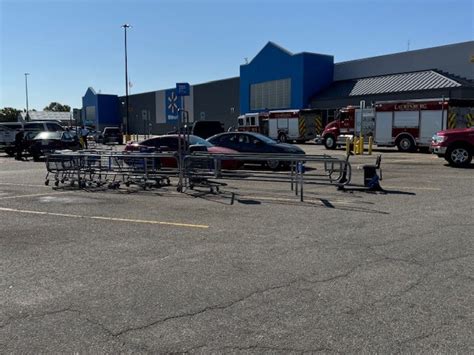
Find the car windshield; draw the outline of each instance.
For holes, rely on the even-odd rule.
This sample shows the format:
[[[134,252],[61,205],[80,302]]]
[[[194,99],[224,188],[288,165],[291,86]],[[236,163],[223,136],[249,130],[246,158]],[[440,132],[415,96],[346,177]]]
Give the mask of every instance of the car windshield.
[[[40,132],[33,138],[37,140],[48,139],[60,139],[61,137],[61,132]]]
[[[115,134],[120,132],[120,129],[118,128],[105,128],[104,132],[105,131],[107,133],[113,133]]]
[[[208,147],[212,147],[213,145],[213,144],[200,137],[192,135],[189,136],[190,145],[202,145]]]
[[[269,144],[274,144],[278,143],[274,140],[264,135],[258,133],[254,133],[251,135],[263,141],[264,143]]]
[[[139,144],[146,146],[171,146],[176,149],[178,145],[177,139],[178,135],[164,135],[166,136],[157,137],[153,138],[143,141]],[[192,135],[186,136],[181,135],[182,139],[189,138],[189,145],[200,145],[205,146],[209,148],[214,146],[213,144],[200,137]],[[157,139],[159,143],[157,144]]]
[[[1,123],[0,126],[0,128],[5,128],[3,129],[11,130],[20,129],[22,127],[21,124],[17,123]]]

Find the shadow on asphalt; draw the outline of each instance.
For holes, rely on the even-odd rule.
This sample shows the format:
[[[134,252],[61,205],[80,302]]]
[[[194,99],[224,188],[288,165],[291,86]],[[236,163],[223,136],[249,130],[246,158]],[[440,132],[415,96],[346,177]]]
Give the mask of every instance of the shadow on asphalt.
[[[202,191],[196,192],[187,195],[195,198],[199,198],[211,202],[228,205],[232,205],[234,201],[240,204],[249,206],[262,205],[274,205],[291,206],[317,208],[328,208],[336,210],[358,212],[374,214],[382,214],[386,215],[390,213],[366,207],[368,205],[374,205],[374,203],[365,201],[363,204],[358,203],[354,206],[342,205],[336,202],[333,202],[328,199],[320,198],[310,201],[306,201],[302,202],[296,199],[295,200],[285,199],[271,199],[265,198],[261,200],[257,197],[253,199],[240,199],[237,194],[234,194],[234,200],[232,194],[225,193],[224,191],[217,193],[206,191]]]
[[[471,165],[460,167],[462,166],[452,166],[448,164],[444,164],[444,166],[452,169],[466,169],[464,170],[474,169],[474,164],[469,164]]]
[[[392,153],[396,153],[405,154],[409,155],[413,153],[430,154],[431,154],[428,149],[417,149],[416,151],[412,152],[401,152],[395,147],[390,148],[390,147],[386,148],[382,148],[374,147],[372,150],[373,153],[388,153],[388,154]],[[341,152],[345,153],[345,149],[341,148],[336,148],[338,149],[326,149],[326,152],[330,153],[331,152]],[[365,152],[367,152],[367,145],[365,148]]]
[[[405,195],[416,196],[416,193],[412,192],[396,190],[387,190],[383,189],[380,191],[373,191],[376,193],[387,195],[387,194],[398,195]]]
[[[387,189],[373,190],[362,186],[358,186],[350,187],[344,186],[342,190],[341,188],[339,191],[352,193],[353,192],[362,192],[372,194],[390,195],[388,194],[396,195],[403,195],[416,196],[416,193],[407,191],[395,190],[385,190]]]
[[[237,202],[246,205],[259,205],[263,203],[261,202],[256,200],[246,199],[237,199]]]

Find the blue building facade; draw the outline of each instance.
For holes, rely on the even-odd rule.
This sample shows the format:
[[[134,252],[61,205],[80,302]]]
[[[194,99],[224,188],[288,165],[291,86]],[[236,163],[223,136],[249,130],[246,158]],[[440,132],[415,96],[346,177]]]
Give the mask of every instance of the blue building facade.
[[[334,66],[334,60],[333,56],[305,52],[294,54],[272,42],[268,42],[249,64],[240,65],[240,112],[245,113],[262,111],[272,109],[299,109],[309,107],[311,97],[328,87],[333,82]]]
[[[102,93],[97,94],[93,88],[89,87],[82,99],[83,108],[82,111],[82,120],[83,124],[94,127],[99,130],[101,130],[107,126],[122,126],[122,120],[120,116],[118,95],[100,94]]]

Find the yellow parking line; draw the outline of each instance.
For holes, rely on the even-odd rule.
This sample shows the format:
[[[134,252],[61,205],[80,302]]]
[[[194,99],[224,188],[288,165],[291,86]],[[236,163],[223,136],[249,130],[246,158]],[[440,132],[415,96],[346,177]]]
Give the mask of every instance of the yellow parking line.
[[[206,229],[210,227],[208,225],[190,224],[173,222],[169,222],[149,220],[130,219],[99,216],[90,216],[70,214],[49,212],[28,210],[24,210],[9,208],[0,207],[0,211],[9,212],[29,214],[33,214],[42,215],[63,217],[74,218],[80,218],[98,220],[113,221],[133,223],[147,224],[164,225],[180,227],[196,228]]]

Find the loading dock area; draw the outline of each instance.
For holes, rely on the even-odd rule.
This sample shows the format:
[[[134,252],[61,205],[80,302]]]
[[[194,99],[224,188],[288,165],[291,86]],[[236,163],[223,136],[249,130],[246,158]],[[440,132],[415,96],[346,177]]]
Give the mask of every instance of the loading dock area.
[[[443,160],[428,154],[398,152],[394,149],[380,149],[374,152],[383,155],[385,193],[357,191],[338,192],[333,186],[306,187],[304,203],[289,195],[287,187],[256,182],[230,181],[220,195],[197,190],[179,194],[174,186],[146,191],[125,189],[101,191],[90,191],[64,188],[56,190],[44,184],[45,162],[20,162],[0,156],[0,352],[161,352],[217,353],[391,352],[472,352],[474,346],[472,329],[474,234],[472,181],[474,169],[450,169]],[[363,181],[363,165],[373,163],[375,156],[355,156],[351,158],[353,181]],[[301,145],[308,154],[325,154],[324,146]],[[235,204],[230,204],[230,193],[235,193]]]

